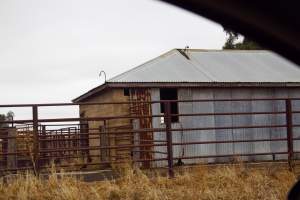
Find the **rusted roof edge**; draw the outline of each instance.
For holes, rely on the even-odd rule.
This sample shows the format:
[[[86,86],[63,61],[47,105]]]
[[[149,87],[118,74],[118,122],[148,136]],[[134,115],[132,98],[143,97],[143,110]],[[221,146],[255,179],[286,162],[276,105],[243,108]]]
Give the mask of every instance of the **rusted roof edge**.
[[[92,89],[76,98],[71,101],[74,103],[78,103],[83,101],[97,93],[102,91],[109,87],[109,85],[107,82],[103,84]]]
[[[103,92],[103,90],[110,88],[128,88],[126,87],[133,88],[155,88],[170,87],[177,88],[196,87],[209,88],[214,87],[218,88],[247,87],[260,87],[264,88],[269,87],[290,87],[288,88],[296,87],[300,87],[300,82],[117,82],[119,83],[113,82],[106,82],[106,83],[92,89],[80,96],[72,100],[72,102],[76,103],[81,102],[97,94],[98,93]]]
[[[300,87],[300,82],[118,82],[109,83],[111,88],[136,87],[166,87]]]

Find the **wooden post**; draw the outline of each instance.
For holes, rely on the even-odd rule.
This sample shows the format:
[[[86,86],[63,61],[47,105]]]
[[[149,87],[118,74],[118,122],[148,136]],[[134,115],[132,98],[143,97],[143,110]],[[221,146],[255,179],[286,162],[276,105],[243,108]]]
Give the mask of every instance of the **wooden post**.
[[[173,152],[172,139],[171,122],[171,107],[170,102],[165,102],[164,105],[164,120],[166,128],[166,133],[167,145],[167,149],[168,165],[168,169],[169,177],[173,178],[174,177],[173,162]]]
[[[15,154],[17,150],[16,145],[16,136],[17,138],[16,128],[8,128],[8,132],[7,137],[8,135],[7,144],[7,154],[8,152],[7,159],[7,169],[13,169],[17,168],[17,155]]]
[[[42,130],[41,134],[42,132],[41,136],[42,140],[45,140],[47,138],[46,135],[46,125],[42,125],[41,128],[42,128],[41,132]],[[39,145],[40,145],[41,149],[45,150],[46,148],[47,150],[47,141],[41,141]],[[41,160],[39,164],[41,165],[45,165],[47,162],[49,165],[49,162],[50,164],[49,159],[45,160]],[[45,157],[46,157],[46,155],[48,154],[44,153],[40,156]]]
[[[105,125],[101,125],[103,126],[100,126],[100,133],[99,131],[100,137],[99,136],[100,143],[100,147],[102,147],[106,146],[105,147],[109,146],[108,141],[107,132],[106,134],[106,129]],[[109,149],[103,149],[101,148],[100,151],[100,161],[103,162],[109,161],[109,158],[108,153]]]
[[[133,150],[132,154],[132,158],[135,166],[141,167],[141,163],[135,162],[135,161],[143,158],[141,158],[140,147],[135,147],[131,150]],[[142,144],[140,142],[140,134],[142,133],[138,132],[134,132],[136,133],[133,133],[133,143],[134,145],[138,145]],[[137,130],[140,129],[140,119],[134,119],[133,121],[132,119],[133,129],[133,130]]]
[[[290,169],[292,169],[293,165],[292,167],[293,153],[294,153],[293,148],[293,127],[292,110],[292,106],[291,101],[292,100],[288,99],[286,101],[286,118],[287,134],[287,138],[288,156],[288,161]]]

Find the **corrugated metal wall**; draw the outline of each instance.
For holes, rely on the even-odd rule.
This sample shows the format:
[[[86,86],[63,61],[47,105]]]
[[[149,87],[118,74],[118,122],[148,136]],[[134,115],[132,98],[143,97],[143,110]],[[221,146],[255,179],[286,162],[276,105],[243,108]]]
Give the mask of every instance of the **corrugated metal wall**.
[[[166,140],[166,133],[164,132],[155,132],[154,131],[153,136],[154,141],[165,140]],[[159,101],[160,99],[160,94],[159,89],[151,89],[151,101]],[[161,122],[160,118],[152,118],[152,124],[153,128],[156,128],[165,127]],[[158,103],[154,104],[152,104],[152,115],[159,115],[160,113],[160,104]],[[159,161],[158,162],[154,162],[153,161],[152,166],[162,167],[160,166],[165,166],[167,165],[167,161]],[[154,151],[165,152],[167,152],[167,148],[163,146],[156,146],[155,148],[154,146]],[[165,158],[167,156],[164,154],[158,153],[154,153],[153,159]],[[154,144],[158,144],[161,142],[154,142]]]
[[[232,132],[234,141],[235,140],[250,140],[254,138],[253,134],[252,133],[253,130],[249,129],[234,129]],[[235,143],[233,147],[233,152],[236,154],[249,154],[253,153],[253,144],[249,143]],[[253,121],[251,116],[247,115],[240,115],[238,116],[234,116],[232,117],[233,123],[232,121],[233,126],[245,126],[253,124]],[[252,109],[251,102],[245,102],[237,101],[231,103],[231,108],[232,106],[234,112],[252,112]],[[238,92],[233,92],[231,93],[231,97],[232,99],[243,98],[252,98],[252,90],[250,89],[243,89],[245,90],[241,90]],[[239,159],[246,160],[250,160],[254,159],[250,156],[246,156],[248,157],[243,157]]]
[[[287,146],[285,141],[273,141],[271,142],[266,142],[214,144],[193,145],[177,146],[173,148],[174,153],[174,157],[187,156],[235,154],[273,152],[287,151]],[[225,89],[227,88],[191,89],[178,89],[178,100],[202,99],[245,98],[275,98],[300,97],[300,89],[280,89],[264,88],[260,89],[250,88],[239,88]],[[286,137],[286,128],[266,128],[262,129],[246,129],[224,130],[192,131],[186,131],[184,134],[180,132],[173,133],[173,142],[213,141],[230,140],[245,140],[258,139],[281,138]],[[280,115],[254,115],[218,116],[183,116],[179,118],[179,123],[173,123],[171,128],[189,128],[221,126],[238,126],[274,124],[285,124],[285,114]],[[179,113],[194,113],[227,112],[258,112],[285,111],[285,101],[273,100],[275,101],[229,102],[207,102],[179,103]],[[251,156],[240,158],[246,161],[281,159],[286,159],[287,155],[277,155],[276,156],[267,155],[261,156]],[[187,164],[203,162],[228,162],[232,158],[211,158],[207,159],[196,159],[182,160]],[[151,91],[151,101],[160,100],[159,93],[159,89],[153,88]],[[154,140],[166,140],[165,132],[154,133]],[[165,124],[161,124],[160,119],[157,118],[152,121],[154,128],[163,128]],[[152,104],[152,114],[160,114],[160,104]],[[293,109],[300,110],[300,101],[293,101]],[[300,114],[294,114],[294,123],[300,124]],[[294,141],[294,150],[300,151],[300,141]],[[300,128],[294,128],[294,137],[300,137]],[[155,147],[154,150],[166,152],[166,147]],[[166,156],[166,155],[156,153],[153,158],[161,158]],[[155,164],[155,166],[164,166],[168,163],[164,161]]]
[[[298,89],[291,89],[289,92],[289,97],[293,98],[299,98],[300,94],[300,90]],[[295,100],[293,101],[292,102],[292,106],[293,110],[300,110],[300,102],[299,100]],[[296,113],[298,114],[293,114],[293,124],[300,124],[300,113]],[[294,126],[293,131],[294,138],[300,138],[300,127],[295,127]],[[294,140],[294,151],[300,151],[300,140]],[[300,158],[300,156],[298,153],[297,158]]]

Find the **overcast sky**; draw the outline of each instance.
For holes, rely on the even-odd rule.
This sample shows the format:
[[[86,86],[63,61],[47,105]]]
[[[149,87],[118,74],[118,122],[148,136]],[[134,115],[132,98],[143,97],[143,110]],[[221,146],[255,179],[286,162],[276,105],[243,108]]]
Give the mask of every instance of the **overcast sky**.
[[[158,1],[145,0],[27,0],[0,0],[0,104],[68,102],[78,96],[103,82],[98,75],[100,70],[104,70],[109,78],[149,60],[173,48],[183,48],[188,44],[191,48],[212,49],[220,49],[225,41],[225,34],[221,26],[198,16]],[[3,108],[0,112],[6,112]]]

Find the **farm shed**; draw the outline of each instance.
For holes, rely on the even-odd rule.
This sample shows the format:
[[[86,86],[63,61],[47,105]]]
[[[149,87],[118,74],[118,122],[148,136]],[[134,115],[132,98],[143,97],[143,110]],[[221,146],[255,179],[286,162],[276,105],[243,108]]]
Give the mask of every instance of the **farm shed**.
[[[263,50],[224,50],[174,49],[143,64],[108,80],[103,84],[72,100],[77,103],[92,102],[109,102],[174,100],[221,99],[294,98],[300,98],[300,68],[294,64],[274,53]],[[264,141],[264,142],[200,144],[173,146],[174,157],[203,155],[208,157],[203,159],[187,159],[182,162],[191,164],[198,162],[227,162],[230,158],[212,157],[208,155],[241,154],[248,154],[268,152],[278,152],[287,150],[287,145],[285,141]],[[285,102],[278,100],[259,101],[230,101],[192,102],[172,102],[171,107],[171,114],[198,113],[243,112],[278,112],[285,109]],[[213,141],[234,140],[268,139],[286,137],[287,135],[285,127],[274,127],[276,128],[253,129],[201,130],[173,131],[173,142]],[[211,115],[209,116],[172,116],[172,128],[216,127],[241,125],[245,126],[265,124],[285,123],[285,115],[259,115],[225,116]],[[135,114],[152,115],[159,115],[165,111],[162,103],[135,105],[130,104],[114,105],[80,105],[80,117],[126,116]],[[92,122],[85,123],[90,135],[93,131],[122,130],[132,130],[140,128],[162,128],[166,126],[160,117],[148,119],[115,119],[106,121]],[[124,159],[150,158],[158,159],[164,156],[161,152],[166,151],[166,147],[155,146],[144,149],[138,153],[132,152],[132,149],[90,150],[89,154],[94,155],[93,162],[97,160],[97,154],[100,161]],[[162,132],[148,132],[139,136],[129,134],[125,135],[101,136],[101,139],[89,139],[89,146],[96,146],[132,144],[137,142],[136,140],[157,142],[166,139],[166,134]],[[247,161],[285,159],[286,155],[259,155],[255,156],[244,156],[242,159]],[[294,108],[300,110],[300,102],[296,100],[292,102]],[[166,161],[159,161],[151,165],[162,166],[166,165]],[[294,145],[295,150],[300,150],[300,144],[295,140]],[[294,114],[294,123],[299,123],[299,115]],[[300,133],[295,132],[293,137],[299,137]],[[146,168],[150,166],[150,162],[145,164]]]

